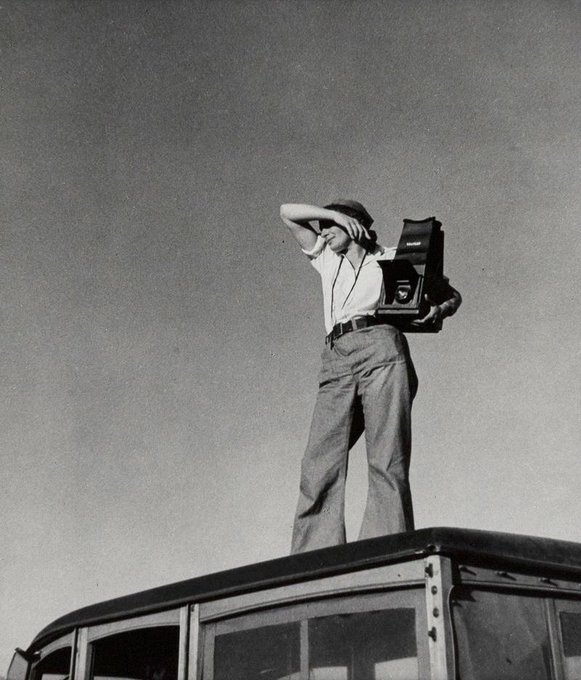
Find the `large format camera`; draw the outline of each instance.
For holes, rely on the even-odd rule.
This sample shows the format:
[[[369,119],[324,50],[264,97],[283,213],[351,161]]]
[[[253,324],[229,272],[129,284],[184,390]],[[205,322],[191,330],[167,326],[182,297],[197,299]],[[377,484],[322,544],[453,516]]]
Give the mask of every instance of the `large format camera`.
[[[443,274],[443,259],[444,235],[440,223],[433,216],[420,221],[404,219],[404,225],[394,259],[390,261],[377,261],[383,272],[385,292],[385,303],[377,309],[376,314],[382,320],[407,332],[440,332],[443,322],[425,326],[415,326],[410,323],[425,316],[429,312],[430,304],[426,299],[426,295],[433,301],[439,304],[449,297],[449,285]]]

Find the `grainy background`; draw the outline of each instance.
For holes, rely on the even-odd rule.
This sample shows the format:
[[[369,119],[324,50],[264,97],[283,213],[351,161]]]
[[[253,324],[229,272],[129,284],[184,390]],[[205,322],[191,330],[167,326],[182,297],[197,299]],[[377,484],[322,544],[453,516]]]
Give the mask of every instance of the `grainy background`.
[[[71,609],[137,590],[287,553],[324,329],[317,276],[289,239],[277,215],[281,201],[324,203],[342,194],[362,200],[374,216],[382,243],[395,244],[404,219],[436,215],[446,227],[446,271],[464,296],[464,305],[439,336],[409,337],[421,384],[414,411],[413,487],[418,526],[453,525],[581,540],[579,393],[579,215],[581,211],[581,3],[564,0],[364,1],[3,0],[0,5],[1,320],[0,673],[5,672],[14,646],[26,646],[42,626]],[[351,460],[347,529],[353,538],[365,504],[366,468],[360,446]]]

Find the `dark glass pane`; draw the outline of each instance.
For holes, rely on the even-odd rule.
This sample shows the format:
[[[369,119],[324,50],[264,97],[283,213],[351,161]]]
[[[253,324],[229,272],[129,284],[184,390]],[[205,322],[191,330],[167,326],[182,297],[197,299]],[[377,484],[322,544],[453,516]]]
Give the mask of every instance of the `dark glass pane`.
[[[300,666],[300,623],[291,623],[263,627],[219,635],[215,639],[214,668],[214,680],[278,680],[298,678]]]
[[[551,659],[548,629],[545,616],[543,599],[537,597],[503,592],[490,592],[467,588],[454,589],[453,616],[457,645],[459,676],[464,680],[549,680],[551,676]]]
[[[565,675],[567,680],[581,680],[581,613],[561,612],[560,617],[561,628],[565,658],[564,669],[565,667]]]
[[[93,643],[93,679],[104,680],[122,678],[128,680],[176,680],[177,676],[179,645],[179,626],[163,626],[132,631],[113,635]]]
[[[577,656],[581,655],[581,614],[577,613],[561,612],[560,616],[563,641],[564,652],[566,656]]]
[[[36,666],[34,672],[34,676],[35,680],[63,680],[69,677],[71,657],[71,648],[67,647],[55,651],[43,658]]]
[[[309,623],[309,658],[310,680],[412,680],[418,677],[418,667],[415,628],[415,610],[410,608],[336,615],[312,619]]]

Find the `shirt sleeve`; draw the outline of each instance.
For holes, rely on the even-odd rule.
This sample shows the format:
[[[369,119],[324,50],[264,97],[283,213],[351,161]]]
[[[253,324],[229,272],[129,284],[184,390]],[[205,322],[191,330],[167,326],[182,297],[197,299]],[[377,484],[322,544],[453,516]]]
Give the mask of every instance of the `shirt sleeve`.
[[[388,247],[378,246],[380,251],[377,258],[379,260],[393,260],[395,257],[397,251],[397,247]]]
[[[459,292],[451,285],[447,276],[444,276],[440,283],[440,285],[435,288],[434,295],[435,300],[440,306],[445,316],[452,316],[458,309],[462,302],[462,298]]]
[[[322,255],[325,250],[325,241],[318,234],[314,247],[310,250],[302,249],[303,253],[308,257],[313,267],[321,274],[322,259]]]

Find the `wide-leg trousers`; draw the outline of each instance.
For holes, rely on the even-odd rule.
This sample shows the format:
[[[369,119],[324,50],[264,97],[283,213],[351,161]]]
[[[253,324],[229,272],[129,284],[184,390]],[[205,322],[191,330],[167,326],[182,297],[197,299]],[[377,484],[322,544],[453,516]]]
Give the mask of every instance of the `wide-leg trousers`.
[[[353,331],[340,337],[323,350],[319,386],[307,447],[302,461],[299,499],[294,522],[291,552],[296,553],[344,543],[346,539],[344,518],[345,490],[349,450],[364,428],[368,463],[368,496],[358,540],[411,530],[414,526],[409,477],[411,450],[411,410],[418,383],[406,338],[400,331],[387,324]]]

